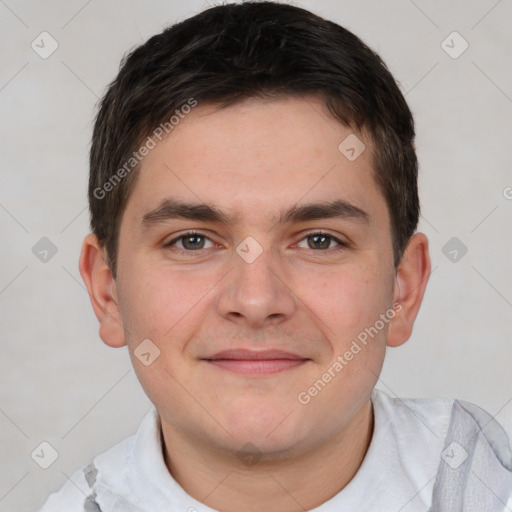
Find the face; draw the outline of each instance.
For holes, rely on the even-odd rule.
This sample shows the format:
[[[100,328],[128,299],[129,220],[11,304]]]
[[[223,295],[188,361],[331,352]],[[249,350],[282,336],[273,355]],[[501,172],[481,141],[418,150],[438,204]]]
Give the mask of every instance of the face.
[[[139,381],[160,413],[163,426],[201,442],[236,451],[249,441],[262,452],[305,451],[344,428],[368,400],[382,367],[394,298],[395,270],[393,266],[390,220],[384,199],[373,178],[370,143],[362,134],[355,134],[367,147],[354,161],[337,148],[353,131],[331,117],[318,99],[290,98],[272,101],[251,100],[217,111],[213,106],[197,106],[143,160],[138,179],[123,214],[120,231],[116,287],[124,334]],[[145,356],[147,366],[136,355],[142,340]]]

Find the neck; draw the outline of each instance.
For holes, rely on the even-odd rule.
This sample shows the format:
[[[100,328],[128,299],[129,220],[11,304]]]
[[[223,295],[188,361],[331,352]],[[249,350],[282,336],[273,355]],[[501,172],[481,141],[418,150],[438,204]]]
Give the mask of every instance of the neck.
[[[163,448],[166,466],[173,477],[190,496],[212,508],[224,512],[237,512],[241,510],[264,510],[270,512],[283,512],[312,509],[332,498],[350,482],[360,467],[372,439],[374,420],[372,404],[368,400],[342,430],[309,451],[289,457],[269,458],[264,456],[252,466],[244,467],[234,454],[198,445],[197,439],[189,439],[170,425],[162,424]]]

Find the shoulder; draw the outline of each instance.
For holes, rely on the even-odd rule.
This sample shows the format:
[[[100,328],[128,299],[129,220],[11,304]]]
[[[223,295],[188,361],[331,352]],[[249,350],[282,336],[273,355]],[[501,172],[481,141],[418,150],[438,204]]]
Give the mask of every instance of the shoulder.
[[[469,439],[480,435],[498,455],[504,455],[508,462],[510,443],[509,436],[498,421],[490,414],[482,408],[472,403],[454,398],[439,397],[413,398],[393,397],[381,390],[374,389],[372,393],[372,400],[377,414],[381,415],[382,423],[402,437],[404,436],[404,432],[414,433],[417,441],[423,438],[440,440],[439,446],[443,446],[451,436],[453,430],[464,430]]]
[[[85,476],[87,466],[83,466],[73,473],[73,474],[59,490],[50,494],[45,502],[38,512],[82,512],[86,511],[85,504],[87,497],[91,492]]]
[[[449,429],[454,399],[446,398],[404,398],[390,395],[381,390],[374,389],[372,393],[372,401],[374,408],[375,424],[381,444],[385,446],[385,450],[393,451],[387,455],[393,458],[395,466],[401,470],[418,490],[436,473]],[[430,489],[423,491],[428,494]]]
[[[400,463],[410,478],[419,486],[428,476],[437,475],[432,490],[433,510],[451,503],[456,509],[460,503],[464,503],[472,510],[502,510],[505,503],[512,504],[512,458],[509,436],[495,418],[479,406],[462,400],[450,398],[406,398],[392,397],[380,390],[374,390],[372,397],[376,418],[391,437],[399,453]]]
[[[431,433],[436,437],[444,438],[448,430],[453,408],[456,400],[452,398],[438,397],[418,398],[394,397],[379,389],[374,389],[372,393],[372,401],[378,415],[379,411],[391,429],[399,428],[403,432],[404,427],[423,433],[429,437]]]
[[[50,494],[42,507],[38,512],[101,512],[101,508],[96,501],[98,487],[103,486],[102,479],[111,480],[113,475],[120,480],[127,470],[136,436],[135,434],[123,440],[101,454],[95,457],[92,462],[77,469],[59,490]]]

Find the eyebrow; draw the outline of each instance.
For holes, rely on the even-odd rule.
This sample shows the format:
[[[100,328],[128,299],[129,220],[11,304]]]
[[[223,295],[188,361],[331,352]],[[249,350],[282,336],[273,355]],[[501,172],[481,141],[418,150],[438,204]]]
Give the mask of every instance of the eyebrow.
[[[171,198],[167,198],[155,209],[143,215],[141,226],[147,228],[171,219],[184,219],[230,225],[238,222],[239,215],[230,216],[213,205],[196,203],[184,202]],[[370,224],[370,216],[367,212],[344,200],[337,200],[330,202],[312,203],[300,206],[295,205],[288,210],[280,212],[277,223],[295,223],[313,220],[330,219],[344,219],[365,224]]]

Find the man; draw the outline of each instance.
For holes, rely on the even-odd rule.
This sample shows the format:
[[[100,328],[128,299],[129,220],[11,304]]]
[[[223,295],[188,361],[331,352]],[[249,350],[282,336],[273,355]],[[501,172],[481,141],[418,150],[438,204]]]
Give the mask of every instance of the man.
[[[155,408],[146,416],[137,434],[94,459],[44,505],[42,511],[299,511],[503,511],[512,492],[512,463],[507,435],[489,415],[474,405],[450,399],[396,399],[374,389],[382,367],[387,346],[398,347],[410,338],[431,268],[426,236],[416,231],[419,214],[413,118],[402,95],[381,59],[348,30],[296,7],[268,2],[213,7],[162,32],[130,54],[100,104],[91,147],[89,193],[92,233],[84,240],[79,267],[100,324],[100,338],[111,347],[128,346],[135,372]]]

